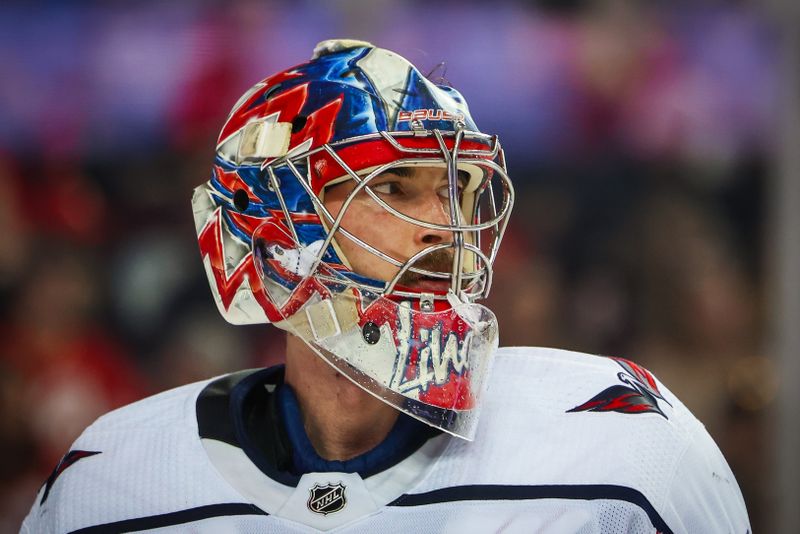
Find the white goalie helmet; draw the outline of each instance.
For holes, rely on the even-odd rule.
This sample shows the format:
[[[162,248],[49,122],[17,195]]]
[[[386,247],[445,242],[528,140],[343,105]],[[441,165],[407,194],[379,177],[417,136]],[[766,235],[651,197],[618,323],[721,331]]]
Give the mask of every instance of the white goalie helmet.
[[[498,339],[497,321],[491,311],[476,302],[488,295],[492,282],[492,268],[511,210],[514,195],[498,137],[479,132],[461,95],[453,88],[432,83],[403,57],[365,42],[336,40],[319,43],[311,61],[263,79],[245,94],[234,107],[221,132],[210,180],[195,190],[193,205],[200,249],[217,305],[225,318],[234,324],[272,323],[303,339],[318,355],[364,389],[407,414],[450,433],[470,440],[474,435],[482,393]],[[440,192],[447,220],[435,222],[417,216],[385,199],[370,186],[377,177],[413,167],[438,170],[444,181]],[[401,258],[349,231],[344,222],[358,197],[405,224],[444,236]],[[357,270],[343,249],[354,246],[391,268],[392,275],[377,279]],[[325,192],[342,183],[349,185],[337,213],[326,207]]]

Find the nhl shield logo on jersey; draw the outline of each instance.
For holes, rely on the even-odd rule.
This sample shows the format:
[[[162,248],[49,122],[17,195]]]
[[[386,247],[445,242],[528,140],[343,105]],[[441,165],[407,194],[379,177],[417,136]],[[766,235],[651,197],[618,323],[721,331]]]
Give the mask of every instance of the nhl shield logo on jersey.
[[[604,390],[586,402],[567,411],[567,413],[587,411],[596,412],[614,412],[630,414],[656,413],[668,420],[667,416],[659,405],[659,400],[671,406],[661,393],[653,375],[646,369],[635,363],[625,359],[613,357],[612,359],[625,370],[617,374],[618,379],[625,385],[614,385]]]
[[[341,483],[329,484],[324,485],[316,484],[311,488],[307,506],[310,511],[320,514],[325,515],[339,511],[343,509],[347,502],[345,496],[345,486]]]

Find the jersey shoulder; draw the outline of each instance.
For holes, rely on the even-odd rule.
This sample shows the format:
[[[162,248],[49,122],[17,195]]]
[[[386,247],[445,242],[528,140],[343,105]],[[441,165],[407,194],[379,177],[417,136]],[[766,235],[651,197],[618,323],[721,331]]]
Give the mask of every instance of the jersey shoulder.
[[[515,347],[498,349],[490,385],[489,403],[496,405],[524,405],[528,407],[549,407],[548,414],[553,415],[557,413],[565,420],[575,419],[570,414],[585,412],[633,415],[655,415],[659,418],[644,417],[606,418],[604,422],[614,421],[629,425],[649,421],[658,421],[678,434],[700,424],[677,397],[646,368],[627,358],[595,355],[565,350],[535,347]],[[509,387],[510,383],[521,387]]]
[[[212,380],[206,380],[185,385],[161,392],[109,412],[101,416],[84,431],[82,439],[95,433],[110,432],[122,432],[163,427],[170,427],[176,424],[191,423],[194,418],[189,416],[193,409],[194,402],[202,389]]]
[[[198,436],[196,418],[194,414],[196,398],[208,380],[180,387],[144,399],[101,416],[81,434],[41,488],[23,525],[22,532],[69,532],[92,525],[113,523],[125,518],[154,515],[217,502],[227,487],[208,463]],[[236,495],[222,495],[234,503]]]
[[[649,479],[668,481],[676,463],[693,440],[693,434],[703,427],[683,404],[647,369],[629,360],[547,348],[502,348],[497,353],[485,396],[478,437],[471,448],[477,452],[486,447],[487,459],[514,458],[517,464],[529,466],[542,482],[554,482],[560,477],[576,482],[595,483],[642,477],[645,470]],[[498,448],[506,450],[510,456],[494,453]],[[502,471],[509,463],[501,462],[496,467]]]
[[[539,498],[551,497],[608,500],[624,500],[643,508],[657,528],[689,522],[689,532],[706,522],[708,532],[740,531],[739,526],[748,524],[742,496],[729,467],[703,426],[668,388],[643,367],[630,360],[547,348],[503,348],[498,351],[486,392],[477,437],[473,443],[454,440],[436,466],[440,484],[525,488]],[[687,500],[714,501],[714,505],[699,507]],[[682,532],[675,527],[663,531]],[[711,522],[720,521],[718,529]]]

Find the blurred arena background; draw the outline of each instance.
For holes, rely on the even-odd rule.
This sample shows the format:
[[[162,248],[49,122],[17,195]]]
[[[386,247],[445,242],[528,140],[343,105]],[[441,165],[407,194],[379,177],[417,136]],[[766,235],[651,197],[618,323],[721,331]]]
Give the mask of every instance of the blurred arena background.
[[[279,362],[283,335],[268,327],[233,327],[224,323],[215,309],[197,252],[190,206],[191,189],[208,178],[217,131],[238,95],[269,73],[307,60],[316,41],[344,36],[368,40],[397,52],[463,91],[482,130],[500,134],[519,196],[510,231],[496,267],[499,279],[489,303],[499,316],[503,345],[541,345],[629,357],[650,368],[702,419],[723,450],[742,487],[755,532],[794,532],[798,521],[798,380],[800,376],[799,210],[800,151],[800,23],[795,2],[537,1],[401,1],[397,0],[148,2],[5,2],[0,8],[0,425],[0,532],[16,532],[40,484],[84,426],[106,411],[161,390],[239,368]]]

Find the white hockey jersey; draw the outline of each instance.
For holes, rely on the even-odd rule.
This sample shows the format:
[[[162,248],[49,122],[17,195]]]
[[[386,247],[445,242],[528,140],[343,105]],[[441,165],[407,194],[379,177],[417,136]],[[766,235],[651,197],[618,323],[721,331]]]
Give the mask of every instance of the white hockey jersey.
[[[209,533],[419,532],[619,533],[748,533],[750,528],[745,506],[734,476],[710,436],[687,409],[643,368],[623,360],[538,348],[503,348],[497,354],[476,438],[472,443],[442,434],[434,437],[398,463],[364,478],[355,473],[310,473],[291,478],[254,457],[234,413],[239,400],[233,384],[254,374],[241,373],[172,390],[105,415],[85,431],[41,490],[21,529],[23,533],[102,533],[143,531]]]

